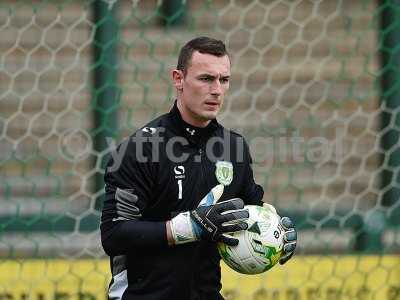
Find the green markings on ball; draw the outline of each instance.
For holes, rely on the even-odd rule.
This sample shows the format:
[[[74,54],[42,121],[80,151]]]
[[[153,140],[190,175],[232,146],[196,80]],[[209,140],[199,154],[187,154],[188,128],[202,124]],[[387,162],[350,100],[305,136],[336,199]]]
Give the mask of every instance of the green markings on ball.
[[[272,268],[278,262],[281,255],[283,242],[282,235],[274,236],[274,232],[279,229],[279,221],[280,217],[275,212],[262,207],[250,205],[244,206],[249,212],[249,218],[247,221],[249,229],[231,234],[240,241],[237,246],[231,246],[221,243],[218,244],[218,250],[221,257],[229,267],[238,272],[244,274],[259,274]]]
[[[261,241],[253,239],[251,243],[251,245],[254,251],[255,252],[260,254],[263,255],[265,254],[265,247],[262,243]]]
[[[243,272],[242,269],[242,268],[239,264],[235,262],[230,253],[231,250],[230,249],[227,245],[223,243],[219,243],[217,247],[220,255],[227,265],[238,272]]]
[[[270,262],[267,266],[266,264],[265,271],[266,271],[273,267],[279,260],[281,256],[282,252],[281,250],[278,250],[274,247],[264,246],[265,252],[265,258]]]

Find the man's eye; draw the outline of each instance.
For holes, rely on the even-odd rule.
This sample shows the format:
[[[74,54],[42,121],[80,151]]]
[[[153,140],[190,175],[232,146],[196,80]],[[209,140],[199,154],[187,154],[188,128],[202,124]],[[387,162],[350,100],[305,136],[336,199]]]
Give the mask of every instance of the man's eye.
[[[220,82],[223,83],[228,83],[229,81],[229,79],[225,78],[220,79]]]
[[[202,77],[204,78],[200,78],[200,80],[208,82],[212,81],[213,79],[209,77]]]

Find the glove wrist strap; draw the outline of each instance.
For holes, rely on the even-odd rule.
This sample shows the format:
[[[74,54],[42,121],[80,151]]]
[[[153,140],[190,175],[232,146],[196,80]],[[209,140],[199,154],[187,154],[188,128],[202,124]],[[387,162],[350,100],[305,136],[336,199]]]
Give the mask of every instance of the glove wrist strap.
[[[192,242],[199,240],[199,237],[197,236],[193,227],[193,224],[191,220],[190,213],[188,212],[184,212],[179,214],[170,221],[171,227],[172,236],[174,240],[176,245],[185,243]]]

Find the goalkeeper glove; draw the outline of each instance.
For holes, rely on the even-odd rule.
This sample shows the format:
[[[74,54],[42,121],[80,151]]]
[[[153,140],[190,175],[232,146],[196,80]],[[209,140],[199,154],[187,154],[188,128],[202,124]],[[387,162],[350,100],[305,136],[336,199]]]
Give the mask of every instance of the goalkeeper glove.
[[[223,192],[224,185],[217,185],[204,197],[197,208],[191,211],[180,213],[170,221],[172,234],[175,244],[185,243],[200,240],[207,240],[217,242],[223,242],[229,245],[233,246],[238,244],[238,240],[223,234],[225,233],[246,230],[248,226],[244,220],[248,218],[249,214],[247,210],[243,210],[244,206],[243,200],[236,198],[217,203]]]
[[[285,264],[293,255],[296,247],[297,241],[297,232],[293,223],[289,217],[283,217],[280,219],[280,223],[283,228],[285,232],[284,231],[283,243],[284,241],[283,249],[283,253],[279,261],[281,265]],[[264,207],[270,210],[275,213],[276,213],[276,209],[272,205],[265,203],[263,203],[263,207]]]

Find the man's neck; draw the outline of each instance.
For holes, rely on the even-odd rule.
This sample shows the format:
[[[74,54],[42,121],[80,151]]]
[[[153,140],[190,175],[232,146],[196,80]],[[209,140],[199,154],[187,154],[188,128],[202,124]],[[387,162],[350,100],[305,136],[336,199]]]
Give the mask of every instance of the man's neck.
[[[191,125],[196,127],[203,128],[207,126],[211,121],[209,120],[203,120],[197,119],[192,115],[190,111],[189,111],[182,105],[181,101],[177,100],[177,107],[180,113],[183,120],[187,123]]]

